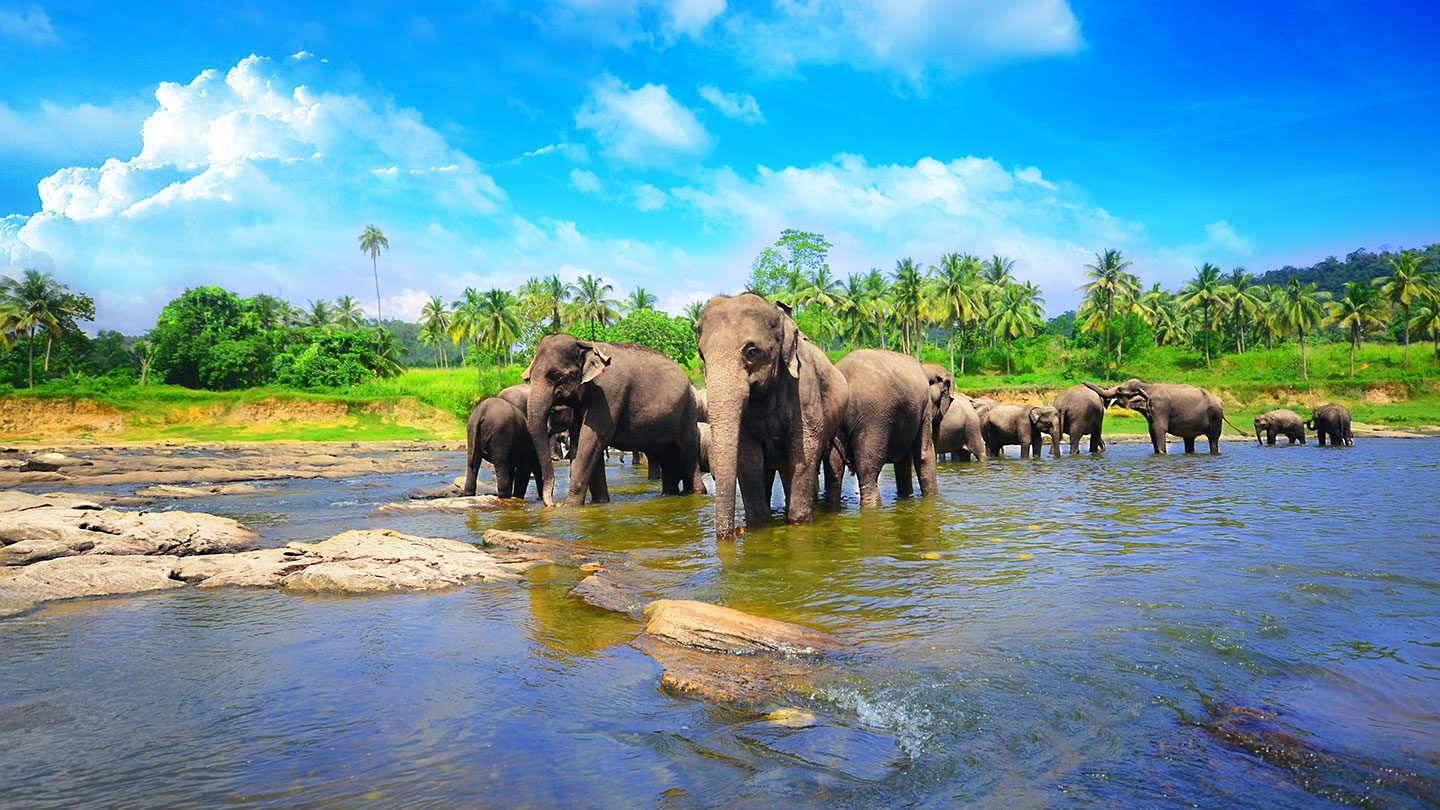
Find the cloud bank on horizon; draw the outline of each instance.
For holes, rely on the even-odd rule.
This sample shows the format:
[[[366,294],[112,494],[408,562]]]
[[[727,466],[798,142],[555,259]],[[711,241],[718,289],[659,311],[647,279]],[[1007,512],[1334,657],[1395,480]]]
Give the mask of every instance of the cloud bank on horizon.
[[[350,293],[364,299],[370,266],[358,249],[357,236],[368,223],[382,227],[392,244],[380,265],[385,313],[413,319],[431,294],[454,300],[465,286],[515,288],[529,275],[603,275],[622,293],[638,284],[657,292],[665,309],[742,287],[752,257],[787,226],[822,232],[835,244],[830,265],[839,274],[891,267],[903,256],[934,264],[945,251],[1016,258],[1018,275],[1044,287],[1053,314],[1074,305],[1083,263],[1111,246],[1179,271],[1205,260],[1231,262],[1249,255],[1253,245],[1224,221],[1196,221],[1191,244],[1152,245],[1143,223],[1112,217],[1087,191],[1030,165],[1007,168],[988,156],[916,154],[904,161],[878,162],[846,152],[797,166],[776,155],[746,166],[731,166],[718,151],[728,126],[763,133],[768,117],[754,96],[721,80],[680,87],[601,72],[583,86],[555,143],[537,145],[510,163],[508,189],[497,180],[501,165],[482,166],[414,108],[307,52],[284,58],[253,56],[160,85],[142,126],[139,153],[58,169],[39,183],[40,210],[0,218],[0,272],[39,268],[98,298],[97,326],[142,333],[165,302],[190,285],[218,284],[244,294],[278,293],[295,302]],[[782,3],[766,18],[727,9],[724,0],[638,1],[593,10],[588,2],[553,2],[544,14],[551,25],[566,26],[601,15],[609,24],[587,28],[587,36],[611,37],[617,47],[662,46],[686,36],[740,49],[739,27],[796,44],[783,59],[741,54],[759,67],[784,73],[849,52],[861,68],[883,73],[919,93],[928,83],[1003,61],[1073,53],[1082,47],[1078,22],[1063,0],[1031,0],[1007,11],[972,2]],[[603,215],[554,217],[524,192],[530,176],[602,207]],[[956,48],[940,34],[964,29],[967,48]],[[661,228],[637,226],[645,217],[668,216]]]

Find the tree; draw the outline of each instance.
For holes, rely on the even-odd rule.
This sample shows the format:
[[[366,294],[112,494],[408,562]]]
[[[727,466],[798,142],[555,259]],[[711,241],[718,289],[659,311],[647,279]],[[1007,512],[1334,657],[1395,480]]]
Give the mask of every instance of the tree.
[[[1232,320],[1236,334],[1237,353],[1245,353],[1244,329],[1248,322],[1253,322],[1261,303],[1260,290],[1244,267],[1234,267],[1231,272],[1224,290],[1232,315]]]
[[[191,288],[166,305],[150,335],[155,370],[163,376],[165,382],[189,387],[226,390],[260,384],[271,379],[274,349],[268,335],[260,329],[258,320],[245,302],[232,293],[215,286]]]
[[[1139,311],[1142,318],[1152,329],[1154,344],[1157,348],[1175,338],[1180,331],[1180,316],[1177,299],[1174,294],[1161,288],[1160,283],[1155,283],[1149,290],[1142,294],[1139,300]]]
[[[447,335],[451,324],[451,312],[442,299],[438,296],[432,296],[422,309],[421,317],[422,331],[421,336],[427,345],[434,345],[439,349],[440,355],[439,360],[446,370],[448,381],[449,377],[448,357],[444,345],[443,337]]]
[[[1219,267],[1207,262],[1197,269],[1196,277],[1187,281],[1181,292],[1180,303],[1182,307],[1188,309],[1199,308],[1201,312],[1201,323],[1207,368],[1211,363],[1209,336],[1213,322],[1211,314],[1224,306],[1225,300]]]
[[[992,309],[987,325],[997,337],[1004,340],[1006,348],[1006,374],[1011,373],[1011,343],[1015,337],[1032,337],[1043,325],[1041,314],[1042,301],[1038,289],[1029,284],[1023,285],[1010,283],[1005,286]]]
[[[924,299],[924,277],[915,261],[908,257],[896,262],[893,296],[896,313],[904,326],[908,352],[912,346],[917,358],[920,358],[920,335],[921,321]],[[912,324],[914,328],[914,343],[908,343]]]
[[[1124,259],[1120,251],[1108,248],[1102,253],[1097,253],[1095,263],[1085,265],[1090,282],[1079,287],[1089,305],[1090,316],[1081,326],[1082,331],[1093,332],[1096,326],[1103,326],[1107,363],[1110,353],[1110,327],[1117,309],[1123,314],[1132,310],[1139,291],[1139,279],[1125,270],[1133,264]],[[1116,358],[1117,368],[1121,360],[1121,349],[1117,349]]]
[[[627,312],[633,312],[653,309],[658,300],[656,296],[638,285],[621,304],[621,308]]]
[[[588,274],[575,282],[571,310],[574,322],[586,322],[590,326],[588,339],[595,340],[597,327],[604,327],[617,318],[618,314],[614,307],[617,302],[606,296],[614,290],[614,285]]]
[[[1259,324],[1266,337],[1267,349],[1273,349],[1277,339],[1281,339],[1287,334],[1289,329],[1285,316],[1285,294],[1282,286],[1271,286],[1266,288],[1267,293],[1259,309]]]
[[[1359,282],[1351,282],[1346,285],[1345,295],[1340,299],[1326,305],[1329,323],[1348,329],[1350,337],[1350,378],[1354,377],[1355,353],[1366,329],[1371,327],[1384,328],[1387,314],[1384,309],[1384,303],[1378,288]]]
[[[501,375],[505,355],[509,348],[519,337],[520,327],[516,313],[516,297],[508,291],[492,287],[480,299],[479,314],[480,318],[476,328],[475,338],[478,348],[482,346],[495,352],[497,367],[497,392],[503,387]]]
[[[700,301],[693,301],[685,306],[682,317],[690,324],[692,330],[696,328],[703,314],[707,302],[702,300]]]
[[[791,229],[785,229],[773,246],[763,250],[752,263],[752,272],[746,284],[747,289],[771,298],[784,291],[797,292],[801,287],[801,279],[824,265],[831,245],[821,234]]]
[[[869,314],[874,319],[876,334],[878,338],[880,348],[886,348],[886,332],[885,317],[894,311],[891,301],[891,291],[889,283],[882,272],[877,268],[872,268],[864,278],[864,283],[867,296]]]
[[[19,278],[6,277],[0,280],[0,304],[4,304],[13,313],[10,317],[11,330],[17,333],[23,331],[28,334],[28,385],[34,389],[34,354],[37,330],[44,329],[51,339],[60,333],[65,324],[73,324],[73,318],[82,313],[81,301],[68,294],[68,286],[57,282],[52,274],[27,268]]]
[[[310,302],[310,311],[306,314],[305,325],[321,329],[325,331],[331,331],[335,325],[336,319],[335,312],[331,308],[329,302],[322,299],[317,299]]]
[[[1428,331],[1434,343],[1436,360],[1440,360],[1440,296],[1433,295],[1416,307],[1415,312],[1408,324],[1408,331],[1412,333],[1422,333]]]
[[[378,269],[377,260],[378,252],[382,249],[388,250],[388,240],[380,229],[372,224],[367,226],[365,230],[359,237],[362,253],[368,253],[372,259],[372,269],[374,276],[377,300],[377,325],[383,325],[383,316],[381,312],[380,291],[378,280]]]
[[[149,370],[154,360],[154,355],[150,341],[141,339],[132,346],[132,351],[140,364],[140,385],[144,387],[147,383]]]
[[[937,302],[936,311],[944,322],[948,324],[949,339],[950,369],[952,375],[956,373],[955,360],[955,336],[957,324],[961,332],[961,360],[959,373],[963,374],[965,366],[964,339],[967,325],[980,319],[984,310],[984,301],[979,278],[979,262],[972,255],[953,252],[942,255],[940,266],[930,268],[934,278],[934,291]]]
[[[1401,308],[1405,349],[1402,358],[1402,368],[1408,363],[1409,331],[1408,326],[1411,315],[1411,305],[1413,301],[1427,297],[1435,282],[1435,274],[1422,272],[1420,268],[1424,261],[1424,256],[1416,250],[1405,250],[1399,256],[1388,259],[1392,269],[1388,276],[1380,276],[1373,279],[1372,284],[1379,285],[1382,297]]]
[[[575,291],[574,286],[561,281],[557,274],[541,279],[530,279],[521,287],[520,296],[522,301],[545,311],[551,316],[550,333],[559,333],[563,330],[562,310]]]
[[[452,342],[460,346],[469,341],[476,346],[475,358],[478,366],[479,335],[480,323],[483,318],[483,307],[480,294],[473,288],[467,287],[462,293],[461,298],[453,303],[449,331]]]
[[[1302,361],[1302,377],[1308,381],[1308,364],[1306,350],[1305,336],[1307,329],[1311,331],[1322,322],[1324,315],[1321,303],[1330,296],[1325,293],[1317,293],[1315,283],[1301,283],[1293,275],[1284,288],[1284,318],[1288,326],[1297,330],[1300,342]]]
[[[360,327],[363,320],[363,311],[357,300],[347,294],[335,300],[332,320],[334,324],[344,331],[354,331]]]

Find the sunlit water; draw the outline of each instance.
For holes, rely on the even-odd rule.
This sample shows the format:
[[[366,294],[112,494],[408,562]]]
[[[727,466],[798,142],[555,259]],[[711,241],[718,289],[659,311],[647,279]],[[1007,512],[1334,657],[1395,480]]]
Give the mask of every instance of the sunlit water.
[[[469,807],[474,806],[653,807],[744,806],[1239,807],[1434,807],[1440,748],[1440,441],[1367,439],[1348,449],[1227,444],[1222,455],[1150,455],[1147,444],[1114,442],[1106,455],[941,465],[939,498],[896,502],[891,480],[881,510],[860,514],[850,477],[846,506],[804,526],[751,531],[732,545],[712,539],[708,497],[659,497],[657,484],[611,462],[612,504],[568,510],[524,506],[482,515],[370,516],[370,510],[416,484],[435,485],[450,474],[280,483],[264,494],[174,505],[242,518],[275,544],[368,527],[471,540],[491,526],[521,530],[620,551],[665,596],[702,599],[804,624],[861,642],[857,656],[827,665],[813,690],[759,708],[800,705],[828,724],[823,734],[788,742],[757,730],[755,713],[667,695],[659,686],[659,665],[626,645],[639,626],[581,603],[567,592],[581,574],[558,565],[532,570],[520,584],[487,584],[434,594],[311,599],[272,591],[176,592],[56,604],[0,625],[0,807]],[[1209,706],[1276,710],[1285,729],[1335,757],[1330,792],[1300,789],[1295,774],[1205,734]],[[1377,768],[1410,775],[1410,788],[1366,778]]]

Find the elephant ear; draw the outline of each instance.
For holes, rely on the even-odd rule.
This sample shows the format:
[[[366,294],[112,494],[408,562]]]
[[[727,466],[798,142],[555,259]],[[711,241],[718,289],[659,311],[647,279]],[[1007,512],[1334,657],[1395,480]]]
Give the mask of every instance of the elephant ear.
[[[522,373],[521,376],[522,380],[526,382],[530,382],[535,360],[532,357],[532,360]]]
[[[797,326],[791,316],[791,309],[783,303],[777,303],[777,306],[785,316],[781,318],[780,332],[780,355],[779,359],[792,377],[798,380],[800,368],[799,350],[800,334]]]
[[[1028,418],[1032,426],[1037,425],[1042,412],[1041,408],[1037,407],[1032,407],[1028,413]]]
[[[581,383],[588,383],[605,371],[611,360],[610,356],[596,344],[577,342],[583,352],[585,358],[582,371]]]

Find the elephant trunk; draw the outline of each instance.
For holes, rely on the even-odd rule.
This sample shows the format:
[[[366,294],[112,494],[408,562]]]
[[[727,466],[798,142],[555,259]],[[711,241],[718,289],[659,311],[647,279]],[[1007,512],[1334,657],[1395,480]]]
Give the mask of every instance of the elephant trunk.
[[[1052,457],[1058,457],[1061,455],[1060,446],[1060,440],[1061,432],[1058,423],[1051,433],[1052,453],[1051,452]]]
[[[538,459],[541,475],[541,494],[543,502],[546,506],[554,506],[554,467],[549,450],[548,417],[554,401],[554,389],[545,382],[538,380],[532,380],[530,395],[527,401],[526,413],[527,425]]]
[[[1117,398],[1118,394],[1118,386],[1114,386],[1107,388],[1103,388],[1091,382],[1085,381],[1082,384],[1099,395],[1102,399],[1104,404],[1108,404]]]
[[[716,487],[714,499],[715,520],[717,537],[722,540],[732,539],[736,534],[735,507],[740,426],[749,397],[748,380],[737,371],[723,372],[721,363],[710,363],[711,373],[707,375],[707,401],[711,437],[710,468]],[[726,379],[711,379],[717,375]],[[738,357],[733,362],[738,368]]]
[[[1261,437],[1261,426],[1259,422],[1255,422],[1255,436],[1258,446],[1263,444]]]

